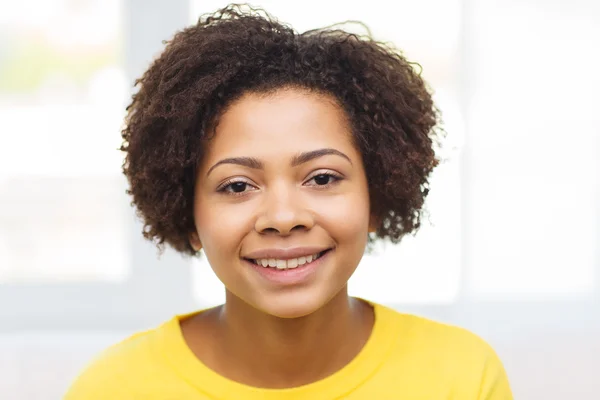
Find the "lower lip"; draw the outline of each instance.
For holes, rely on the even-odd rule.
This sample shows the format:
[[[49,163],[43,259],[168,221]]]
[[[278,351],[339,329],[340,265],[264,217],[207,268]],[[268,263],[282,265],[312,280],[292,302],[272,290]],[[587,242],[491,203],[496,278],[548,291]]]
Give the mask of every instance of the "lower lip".
[[[295,285],[305,282],[310,279],[315,272],[322,264],[332,251],[333,250],[327,250],[322,256],[317,259],[296,268],[284,269],[279,269],[271,267],[263,267],[254,263],[254,262],[247,260],[243,260],[247,263],[264,278],[274,283],[282,285]]]

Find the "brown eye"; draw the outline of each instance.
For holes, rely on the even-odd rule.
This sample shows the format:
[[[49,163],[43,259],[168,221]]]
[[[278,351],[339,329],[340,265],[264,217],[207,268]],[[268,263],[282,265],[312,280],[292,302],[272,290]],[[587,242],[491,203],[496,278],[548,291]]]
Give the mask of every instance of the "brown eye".
[[[315,175],[309,180],[305,183],[309,186],[323,187],[322,188],[330,186],[335,184],[344,178],[340,176],[330,172],[322,173]]]
[[[229,187],[231,192],[238,193],[244,192],[248,185],[247,183],[243,182],[235,182],[229,185]]]
[[[333,177],[330,175],[325,174],[322,174],[318,175],[313,178],[316,184],[319,185],[325,185],[329,184]]]
[[[217,190],[218,192],[229,195],[242,195],[247,193],[251,191],[256,188],[250,183],[243,181],[240,180],[236,181],[228,181],[224,183]]]

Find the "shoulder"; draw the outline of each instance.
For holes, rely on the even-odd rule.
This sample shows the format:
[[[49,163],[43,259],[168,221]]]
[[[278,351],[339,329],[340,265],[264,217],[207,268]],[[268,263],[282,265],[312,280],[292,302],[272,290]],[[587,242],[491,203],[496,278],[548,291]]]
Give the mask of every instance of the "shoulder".
[[[123,396],[139,393],[145,382],[161,372],[160,369],[166,368],[160,358],[159,354],[156,350],[156,343],[168,322],[159,327],[151,330],[137,333],[118,343],[108,348],[96,356],[80,374],[65,395],[64,400],[78,400],[83,399],[90,400],[112,398],[123,398]]]
[[[461,398],[512,399],[507,377],[502,363],[496,352],[489,343],[476,334],[466,329],[448,324],[409,314],[400,313],[390,309],[386,309],[390,319],[395,321],[400,327],[399,334],[391,358],[393,362],[400,363],[409,362],[417,372],[421,368],[420,373],[428,376],[433,381],[445,381],[452,386],[453,393],[460,393]]]
[[[448,355],[455,354],[467,359],[485,359],[495,355],[494,349],[482,338],[469,330],[449,324],[436,321],[416,315],[399,312],[385,306],[377,305],[379,315],[383,315],[382,322],[396,326],[399,333],[398,346],[409,345],[412,351]]]
[[[464,328],[450,324],[440,322],[414,315],[398,313],[398,317],[406,327],[405,338],[422,350],[421,346],[433,349],[443,354],[452,353],[457,353],[469,358],[484,358],[488,357],[494,353],[492,347],[482,338],[476,334]]]

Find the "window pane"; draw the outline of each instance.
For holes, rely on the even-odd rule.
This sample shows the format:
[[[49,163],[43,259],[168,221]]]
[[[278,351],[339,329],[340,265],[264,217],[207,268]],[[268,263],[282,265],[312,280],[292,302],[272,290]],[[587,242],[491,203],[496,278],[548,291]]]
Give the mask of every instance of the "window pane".
[[[124,278],[129,268],[128,249],[126,230],[130,223],[126,209],[125,184],[120,175],[121,155],[117,149],[120,145],[120,130],[127,87],[120,61],[120,0],[43,1],[26,0],[13,3],[3,11],[0,20],[4,38],[0,42],[0,119],[3,125],[1,136],[0,159],[0,282],[45,282],[93,280],[119,280]]]
[[[476,3],[474,32],[470,35],[473,63],[471,108],[469,112],[471,160],[469,171],[470,203],[469,213],[471,290],[479,296],[514,298],[514,294],[533,295],[579,294],[593,291],[595,254],[600,238],[597,230],[599,198],[597,192],[600,151],[598,101],[600,82],[597,77],[600,66],[600,26],[582,9],[555,4],[531,1],[500,3],[488,1]]]

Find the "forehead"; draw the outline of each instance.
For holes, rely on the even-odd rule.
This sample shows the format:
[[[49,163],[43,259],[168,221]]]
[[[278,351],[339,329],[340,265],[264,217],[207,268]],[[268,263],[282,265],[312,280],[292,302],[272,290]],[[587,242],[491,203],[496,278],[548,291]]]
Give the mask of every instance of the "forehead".
[[[351,130],[345,112],[332,97],[299,89],[283,89],[272,94],[262,94],[248,93],[231,105],[222,115],[216,128],[216,133],[209,143],[206,155],[210,158],[217,158],[221,156],[246,155],[250,152],[259,155],[269,156],[291,152],[295,153],[323,147],[343,148],[348,151],[353,148]]]

